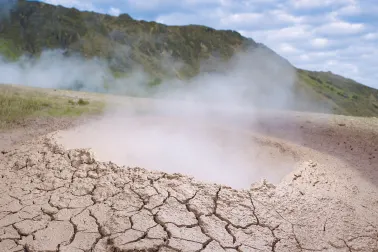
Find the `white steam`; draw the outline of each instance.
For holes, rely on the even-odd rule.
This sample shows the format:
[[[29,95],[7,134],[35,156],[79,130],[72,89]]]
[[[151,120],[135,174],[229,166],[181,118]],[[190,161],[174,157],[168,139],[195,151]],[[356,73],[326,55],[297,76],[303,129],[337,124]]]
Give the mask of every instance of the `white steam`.
[[[203,64],[204,68],[223,69],[215,72],[204,73],[188,81],[176,80],[165,81],[160,85],[152,86],[147,82],[151,79],[138,64],[129,60],[132,73],[123,78],[115,78],[108,67],[121,59],[115,58],[107,62],[99,58],[87,59],[77,55],[65,56],[62,50],[43,51],[38,58],[22,57],[14,62],[0,58],[0,83],[6,83],[60,89],[72,89],[82,91],[104,92],[167,99],[214,102],[231,105],[260,107],[264,108],[291,109],[300,108],[301,101],[293,93],[296,76],[295,69],[285,61],[262,48],[252,50],[243,54],[236,55],[228,63],[212,63],[215,67],[210,66],[210,60]],[[160,62],[161,66],[165,71],[170,70],[174,71],[182,66],[183,64],[163,54]],[[119,52],[113,54],[127,57],[128,53],[124,48],[119,48]]]
[[[107,65],[98,59],[86,60],[78,56],[65,57],[60,50],[55,51],[44,51],[38,59],[22,57],[16,62],[10,62],[4,59],[0,59],[0,83],[19,84],[29,86],[35,86],[45,88],[52,88],[71,89],[91,91],[104,91],[104,81],[110,74]]]
[[[164,105],[154,102],[145,106],[143,113],[137,109],[138,105],[128,106],[128,111],[109,113],[100,120],[94,121],[74,129],[62,132],[58,136],[58,141],[68,148],[92,148],[98,159],[132,167],[142,167],[147,169],[163,171],[169,173],[179,173],[192,176],[201,181],[212,182],[228,185],[237,188],[248,188],[250,184],[264,178],[275,183],[279,182],[281,178],[292,170],[295,162],[293,157],[288,153],[283,153],[273,146],[269,145],[264,146],[256,142],[248,125],[253,121],[253,113],[249,113],[249,118],[241,117],[242,113],[237,114],[231,113],[226,114],[221,109],[222,115],[212,115],[206,108],[192,104],[191,109],[187,110],[179,102]],[[175,106],[175,110],[170,107],[166,109],[169,105]],[[197,108],[199,113],[195,113]],[[152,107],[149,111],[148,106]]]
[[[98,59],[87,60],[77,56],[64,57],[59,51],[46,51],[37,59],[23,58],[16,62],[0,61],[0,83],[10,83],[42,87],[84,90],[102,92],[136,94],[156,99],[131,99],[125,98],[124,103],[113,104],[101,119],[60,134],[60,139],[68,148],[91,147],[102,161],[111,161],[132,167],[138,166],[144,168],[169,172],[177,172],[193,176],[200,180],[227,184],[237,188],[246,187],[255,181],[265,177],[274,182],[278,182],[293,166],[293,158],[289,155],[283,154],[271,145],[263,146],[254,140],[250,126],[254,121],[253,108],[292,108],[295,95],[292,91],[296,76],[294,67],[264,49],[255,49],[243,54],[236,55],[231,61],[213,66],[205,65],[204,68],[226,69],[226,71],[203,74],[189,81],[172,80],[164,82],[160,85],[152,87],[147,84],[148,76],[139,68],[135,68],[132,74],[119,79],[113,79],[107,63]],[[171,69],[181,64],[166,57],[162,62],[164,69]]]
[[[294,97],[292,91],[296,76],[295,69],[289,64],[278,57],[263,49],[256,49],[248,52],[235,55],[229,62],[217,64],[217,68],[225,69],[225,71],[200,75],[188,82],[183,82],[165,83],[157,88],[156,97],[173,98],[183,100],[197,100],[217,102],[223,104],[243,106],[254,106],[268,108],[288,108]]]

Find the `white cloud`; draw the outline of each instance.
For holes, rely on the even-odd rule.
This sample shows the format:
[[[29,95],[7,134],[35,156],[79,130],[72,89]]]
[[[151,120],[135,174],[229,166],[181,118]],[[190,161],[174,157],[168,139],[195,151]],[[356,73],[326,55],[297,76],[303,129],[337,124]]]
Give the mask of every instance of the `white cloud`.
[[[374,40],[378,39],[378,33],[369,33],[363,36],[363,38],[367,40]]]
[[[111,15],[115,16],[119,16],[121,14],[121,10],[117,8],[111,7],[110,8],[108,13]]]
[[[311,43],[314,47],[318,48],[322,48],[326,47],[329,43],[329,40],[325,38],[314,38],[316,39],[312,39]]]
[[[275,17],[277,20],[285,22],[295,23],[299,23],[303,21],[303,17],[299,16],[295,16],[285,11],[281,10],[274,10],[270,12],[271,16],[271,17]]]
[[[350,23],[343,21],[337,21],[327,24],[325,24],[317,28],[316,31],[317,32],[321,34],[328,35],[334,35],[353,34],[360,33],[366,29],[365,25],[362,23]]]
[[[257,29],[265,29],[270,27],[286,25],[291,25],[302,22],[302,17],[297,17],[290,14],[282,10],[271,10],[273,11],[259,12],[239,12],[228,14],[226,13],[221,17],[220,21],[222,25],[226,25],[228,26],[233,25],[235,30],[240,27],[254,27]]]
[[[295,8],[304,9],[309,9],[318,8],[322,7],[322,8],[331,6],[336,5],[343,5],[348,4],[354,2],[353,0],[292,0],[290,1],[291,5]]]
[[[132,0],[128,0],[127,3],[133,8],[140,9],[145,11],[157,8],[158,7],[163,3],[161,2],[168,2],[166,1],[152,0],[148,1]]]
[[[311,26],[303,25],[299,25],[295,26],[292,26],[283,28],[267,30],[261,30],[253,32],[254,31],[242,30],[240,32],[247,37],[251,37],[255,39],[265,43],[267,41],[288,41],[286,42],[295,41],[305,41],[312,37],[313,35],[312,28]]]
[[[242,23],[244,24],[253,22],[254,23],[262,21],[263,18],[264,20],[264,15],[260,13],[238,13],[228,16],[224,17],[220,20],[221,22],[221,23],[229,25],[229,24],[234,25],[238,25]]]
[[[294,47],[291,45],[287,43],[282,43],[281,45],[280,43],[279,49],[279,53],[293,54],[294,53],[298,52],[298,50]]]
[[[310,55],[304,54],[300,55],[299,58],[300,60],[306,62],[304,61],[309,61],[312,59],[308,56]]]
[[[378,13],[378,7],[376,3],[376,0],[353,0],[355,1],[351,1],[351,3],[333,12],[339,16],[343,17],[348,16],[356,16],[373,15],[377,15]]]
[[[352,4],[345,6],[341,8],[338,11],[334,12],[338,15],[356,15],[361,13],[361,7],[355,3],[352,3]]]

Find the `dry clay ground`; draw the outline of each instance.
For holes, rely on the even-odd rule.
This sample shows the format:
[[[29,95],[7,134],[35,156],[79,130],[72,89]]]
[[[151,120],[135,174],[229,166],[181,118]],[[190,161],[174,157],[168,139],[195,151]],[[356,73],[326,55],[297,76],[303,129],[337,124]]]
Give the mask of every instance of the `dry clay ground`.
[[[56,133],[44,135],[18,144],[8,145],[0,155],[0,251],[97,251],[312,251],[378,251],[378,118],[371,119],[315,114],[266,112],[255,116],[253,122],[242,124],[241,132],[262,149],[276,149],[272,155],[290,156],[296,162],[292,169],[279,183],[273,184],[263,180],[244,190],[235,190],[227,186],[200,182],[184,175],[123,167],[110,162],[99,162],[89,149],[66,149],[56,141]],[[238,122],[235,118],[228,118],[230,122]]]

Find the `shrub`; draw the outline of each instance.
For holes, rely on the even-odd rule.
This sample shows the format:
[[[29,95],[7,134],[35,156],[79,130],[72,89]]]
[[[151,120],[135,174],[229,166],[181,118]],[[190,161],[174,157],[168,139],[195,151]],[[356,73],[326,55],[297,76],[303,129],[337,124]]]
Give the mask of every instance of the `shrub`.
[[[349,96],[343,92],[342,91],[338,91],[337,94],[345,98],[349,98]]]
[[[81,98],[80,98],[77,103],[79,105],[83,105],[81,106],[85,105],[88,105],[89,103],[90,102],[85,100]]]

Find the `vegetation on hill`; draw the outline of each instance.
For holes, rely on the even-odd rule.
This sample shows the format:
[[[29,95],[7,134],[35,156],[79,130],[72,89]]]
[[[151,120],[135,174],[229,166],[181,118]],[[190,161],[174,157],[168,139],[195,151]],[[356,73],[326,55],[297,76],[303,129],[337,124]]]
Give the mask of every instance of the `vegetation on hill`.
[[[300,82],[311,87],[312,90],[326,99],[333,102],[337,106],[334,106],[336,112],[343,114],[358,116],[378,116],[378,90],[361,84],[353,80],[328,72],[321,72],[309,71],[298,69],[298,74]]]
[[[138,21],[125,14],[116,17],[90,12],[81,12],[72,8],[65,8],[61,6],[55,6],[39,2],[19,1],[11,13],[10,18],[0,26],[1,40],[0,52],[13,58],[26,52],[33,55],[39,55],[44,49],[59,48],[66,49],[68,54],[78,52],[88,58],[98,56],[109,60],[113,69],[122,72],[128,72],[137,64],[142,65],[147,72],[162,77],[173,73],[169,69],[165,69],[161,61],[168,55],[178,59],[185,64],[173,74],[184,77],[194,76],[198,73],[201,59],[205,59],[212,55],[217,55],[224,59],[230,58],[236,50],[244,46],[255,46],[256,42],[242,37],[239,33],[232,31],[217,31],[208,27],[192,25],[188,26],[168,26],[152,22]]]
[[[124,76],[140,67],[151,76],[150,85],[159,85],[163,79],[168,78],[188,79],[197,75],[202,71],[212,71],[204,68],[201,62],[214,61],[218,62],[227,61],[237,52],[249,49],[260,48],[275,53],[268,48],[231,30],[216,30],[208,27],[196,25],[178,26],[168,26],[154,22],[138,21],[123,13],[118,17],[90,12],[82,12],[76,9],[50,5],[45,3],[19,0],[12,9],[8,18],[3,18],[0,23],[0,54],[11,60],[15,60],[22,55],[39,56],[44,49],[64,49],[67,55],[78,53],[87,58],[98,57],[107,60],[115,77]],[[314,72],[298,69],[297,73],[296,92],[305,96],[312,100],[329,105],[337,113],[364,116],[378,116],[378,91],[351,80],[330,73]],[[285,60],[276,54],[277,59]]]

